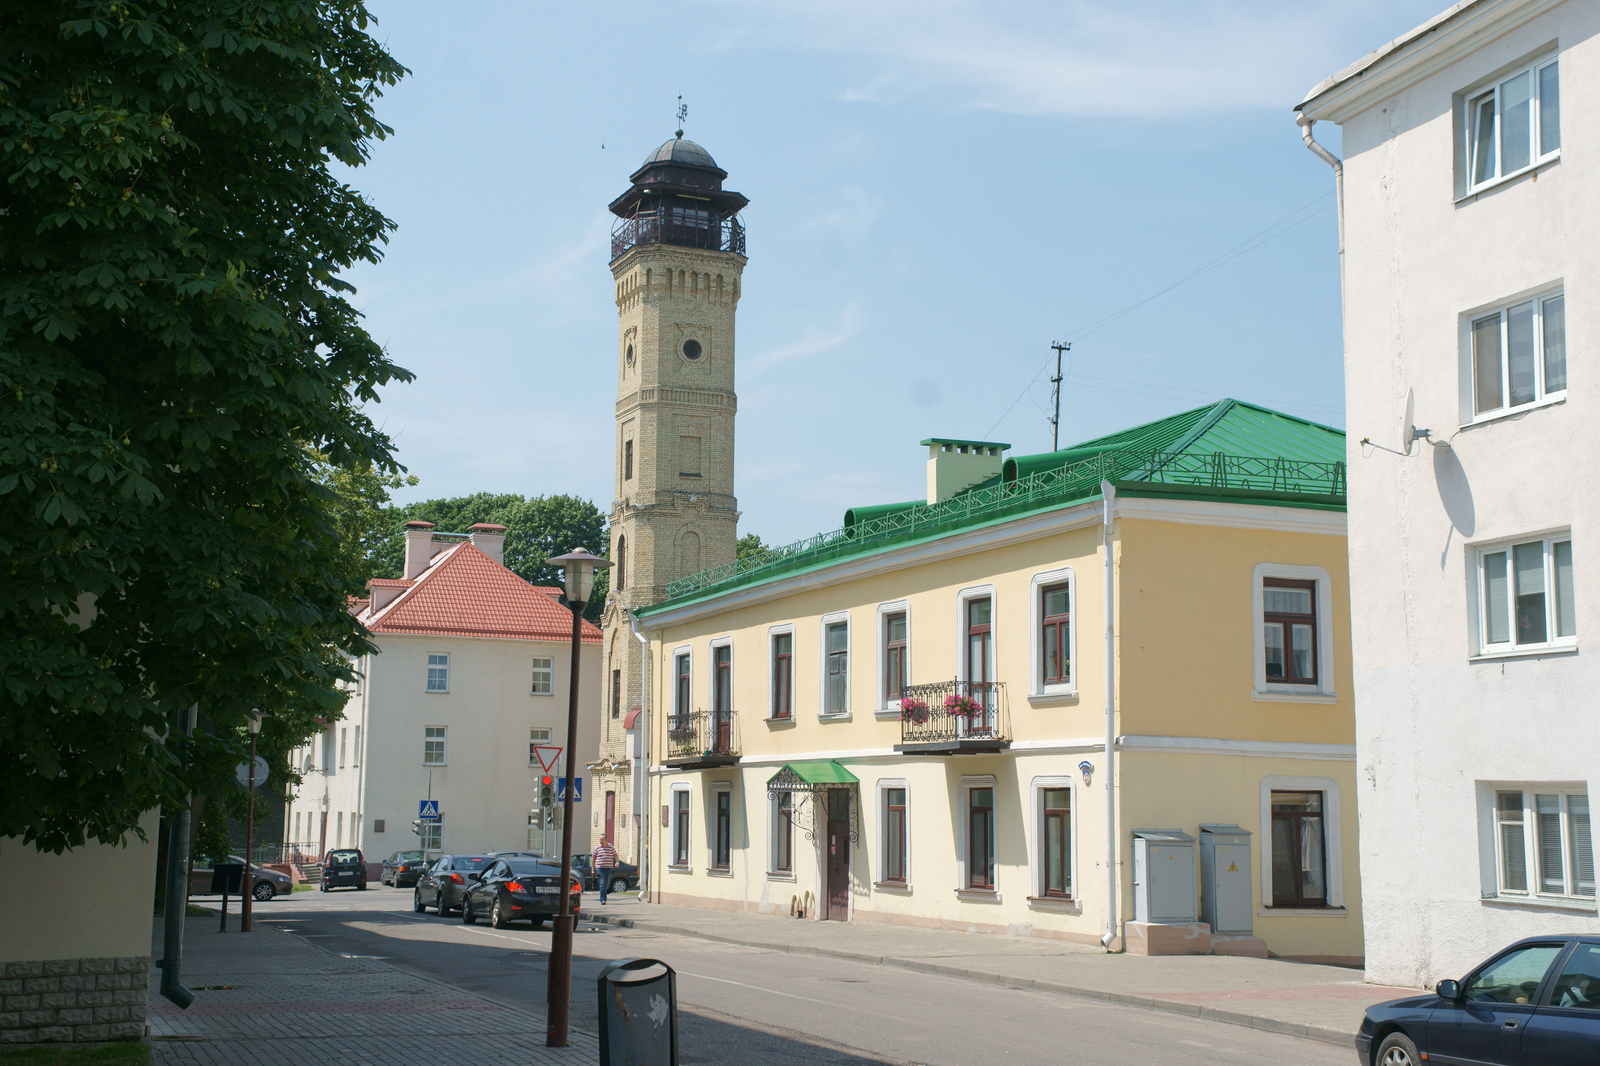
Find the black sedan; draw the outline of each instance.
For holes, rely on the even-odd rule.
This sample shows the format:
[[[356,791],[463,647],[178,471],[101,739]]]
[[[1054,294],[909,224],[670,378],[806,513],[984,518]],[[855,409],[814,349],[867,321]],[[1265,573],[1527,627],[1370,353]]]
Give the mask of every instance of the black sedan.
[[[1411,1066],[1463,1064],[1478,1066],[1587,1066],[1600,1059],[1600,936],[1561,935],[1523,939],[1504,949],[1459,981],[1442,980],[1434,993],[1369,1006],[1355,1041],[1361,1061],[1369,1066]]]
[[[469,925],[484,917],[494,928],[505,928],[510,921],[530,920],[534,928],[542,925],[546,919],[560,913],[560,867],[529,859],[500,859],[492,862],[480,878],[471,884],[462,901],[462,921]],[[580,911],[581,885],[575,877],[570,885],[571,913],[576,917]]]
[[[637,865],[620,862],[608,871],[608,892],[617,893],[635,890],[638,886],[639,873]],[[572,869],[583,881],[585,888],[595,891],[599,891],[599,880],[592,866],[592,857],[589,853],[572,856]]]
[[[494,860],[484,855],[447,855],[441,856],[422,872],[414,891],[414,910],[420,914],[432,905],[440,916],[445,916],[457,909],[471,881],[475,881]]]
[[[428,863],[425,857],[425,852],[420,850],[397,851],[385,861],[380,872],[380,883],[392,885],[397,888],[415,885]]]
[[[339,887],[348,887],[365,891],[367,884],[367,870],[364,857],[358,849],[336,849],[327,854],[323,866],[321,882],[321,891],[326,892]]]

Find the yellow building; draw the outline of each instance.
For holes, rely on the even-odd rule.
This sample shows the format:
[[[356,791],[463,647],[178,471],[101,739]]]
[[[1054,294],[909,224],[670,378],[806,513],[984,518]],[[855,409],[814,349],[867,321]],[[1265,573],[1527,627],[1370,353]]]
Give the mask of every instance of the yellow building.
[[[634,612],[644,633],[647,892],[658,902],[846,920],[1029,934],[1146,952],[1222,952],[1352,961],[1362,956],[1342,432],[1232,400],[1045,455],[1004,458],[1004,443],[928,440],[928,500],[848,511],[843,529],[670,582],[664,599]]]

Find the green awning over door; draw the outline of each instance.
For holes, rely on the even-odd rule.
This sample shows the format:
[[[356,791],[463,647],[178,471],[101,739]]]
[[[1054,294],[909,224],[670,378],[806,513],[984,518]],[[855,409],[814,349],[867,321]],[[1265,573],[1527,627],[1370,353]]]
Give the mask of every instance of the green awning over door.
[[[859,779],[845,767],[833,760],[799,761],[786,764],[768,781],[769,789],[777,788],[816,787],[834,785],[850,785],[859,784]]]

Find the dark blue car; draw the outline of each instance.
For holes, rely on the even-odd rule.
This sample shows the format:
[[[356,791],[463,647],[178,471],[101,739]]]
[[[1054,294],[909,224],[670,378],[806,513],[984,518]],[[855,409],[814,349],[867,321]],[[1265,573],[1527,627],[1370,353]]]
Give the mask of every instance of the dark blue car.
[[[1435,993],[1377,1004],[1368,1009],[1355,1043],[1362,1063],[1377,1066],[1589,1066],[1600,1061],[1600,936],[1564,935],[1523,939],[1504,949],[1459,981],[1441,980]]]

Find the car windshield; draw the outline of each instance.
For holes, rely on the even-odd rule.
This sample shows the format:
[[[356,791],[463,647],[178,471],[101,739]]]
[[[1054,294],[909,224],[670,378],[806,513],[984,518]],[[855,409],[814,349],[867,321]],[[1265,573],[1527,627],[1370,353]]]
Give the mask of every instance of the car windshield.
[[[534,860],[514,860],[507,863],[513,875],[523,876],[538,875],[550,875],[559,876],[560,871],[559,867]]]
[[[406,862],[422,860],[424,852],[419,851],[409,851],[397,853],[396,861]]]
[[[334,865],[355,864],[361,861],[360,852],[351,850],[349,851],[337,851],[330,853],[329,859],[330,863]]]

